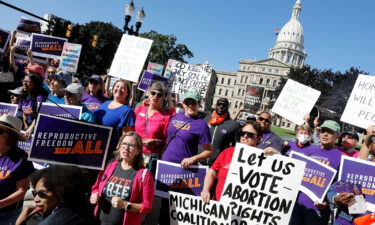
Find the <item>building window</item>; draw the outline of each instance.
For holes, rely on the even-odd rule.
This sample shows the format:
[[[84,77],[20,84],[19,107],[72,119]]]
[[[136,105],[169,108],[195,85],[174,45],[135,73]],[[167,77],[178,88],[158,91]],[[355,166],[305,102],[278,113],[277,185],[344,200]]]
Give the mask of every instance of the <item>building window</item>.
[[[221,94],[222,89],[219,89],[218,95],[222,95]]]
[[[237,95],[239,96],[241,92],[241,89],[238,89],[238,91]]]
[[[227,82],[227,85],[230,85],[231,79],[229,78]]]
[[[235,108],[236,110],[238,106],[238,102],[236,100],[235,104]]]
[[[228,94],[228,90],[225,91],[225,96],[229,95]]]
[[[221,80],[221,84],[225,83],[224,82],[224,76]]]
[[[289,123],[287,123],[287,127],[289,128],[291,124]]]
[[[277,80],[274,80],[273,83],[273,87],[275,87],[277,82]]]
[[[262,72],[266,71],[265,70],[264,66],[262,69]]]
[[[247,83],[248,79],[247,75],[245,78],[245,83]]]
[[[268,78],[266,81],[266,86],[270,85],[270,80]]]
[[[268,70],[271,74],[272,73],[272,69],[271,68]]]
[[[260,78],[259,84],[262,84],[263,82],[263,78]]]
[[[282,122],[282,126],[284,127],[285,126],[285,122]]]
[[[243,88],[242,92],[242,96],[244,96],[245,90]]]
[[[241,76],[240,84],[241,82],[242,84],[244,76]]]

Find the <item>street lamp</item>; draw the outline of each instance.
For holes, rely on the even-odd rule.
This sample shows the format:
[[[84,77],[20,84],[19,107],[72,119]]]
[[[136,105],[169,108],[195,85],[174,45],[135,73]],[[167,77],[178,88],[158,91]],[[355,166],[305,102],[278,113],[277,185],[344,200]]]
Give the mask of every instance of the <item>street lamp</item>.
[[[134,4],[133,0],[131,2],[125,5],[125,24],[123,30],[124,30],[124,34],[126,34],[126,31],[129,35],[133,35],[138,36],[139,30],[146,16],[143,8],[137,12],[137,15],[135,27],[136,28],[134,32],[133,28],[133,24],[130,28],[128,26],[132,16],[135,10]]]

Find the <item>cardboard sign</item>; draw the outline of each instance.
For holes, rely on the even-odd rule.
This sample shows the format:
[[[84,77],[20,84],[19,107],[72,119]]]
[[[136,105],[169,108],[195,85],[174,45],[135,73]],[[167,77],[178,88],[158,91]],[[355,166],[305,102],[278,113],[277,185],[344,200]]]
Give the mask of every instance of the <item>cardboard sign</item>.
[[[121,41],[117,50],[110,69],[109,75],[120,78],[130,81],[134,82],[138,82],[139,77],[141,73],[142,69],[151,47],[153,40],[143,38],[135,36],[132,36],[124,34],[122,37]]]
[[[364,75],[360,74],[357,79],[343,113],[341,119],[341,121],[360,127],[366,129],[370,125],[375,123],[375,76]]]
[[[39,113],[43,113],[49,115],[73,119],[80,119],[82,112],[82,106],[78,106],[61,104],[57,105],[53,103],[51,103],[43,102],[40,107],[39,109]]]
[[[82,45],[65,42],[64,44],[62,53],[60,61],[60,66],[62,70],[63,71],[72,73],[76,73],[77,72],[79,60],[82,48]]]
[[[28,160],[39,162],[44,162],[65,165],[75,165],[80,167],[100,170],[104,169],[105,162],[112,132],[112,128],[94,124],[78,121],[68,119],[39,113],[33,139],[31,151],[29,155]]]
[[[157,75],[162,76],[163,71],[164,67],[163,65],[151,62],[149,62],[147,66],[147,71],[153,74]]]
[[[246,90],[244,100],[244,106],[245,110],[246,110],[253,114],[256,114],[257,111],[261,109],[261,105],[263,100],[263,96],[265,88],[263,87],[256,86],[250,85],[246,85]]]
[[[266,225],[271,224],[288,225],[299,190],[305,166],[304,162],[279,155],[265,156],[263,150],[237,143],[235,149],[229,169],[220,201],[225,203],[229,203],[232,207],[232,213],[236,216],[232,220],[231,224],[253,224]]]
[[[362,193],[364,194],[367,205],[367,210],[373,212],[375,211],[375,172],[374,174],[375,168],[375,163],[364,160],[359,159],[346,156],[342,156],[340,165],[339,176],[338,180],[341,181],[350,183],[355,184],[359,184],[362,188]]]
[[[10,39],[11,35],[10,31],[7,31],[0,28],[0,53],[4,53],[5,50]]]
[[[215,201],[212,200],[208,203],[203,202],[200,197],[193,196],[170,191],[169,194],[170,225],[192,225],[205,224],[209,225],[230,224],[232,214],[231,213],[231,207],[227,204]]]
[[[202,98],[205,98],[208,87],[210,82],[212,71],[212,66],[207,64],[197,65],[191,65],[174,60],[169,59],[164,76],[169,78],[168,85],[168,91],[174,93],[180,94],[184,94],[189,91],[195,91],[199,93]]]
[[[303,118],[305,115],[310,114],[311,111],[319,97],[321,93],[320,91],[311,88],[307,86],[290,79],[289,79],[283,89],[276,101],[271,111],[299,125],[304,124]]]
[[[143,75],[139,83],[138,88],[139,89],[143,91],[147,91],[152,84],[156,82],[160,82],[167,86],[168,80],[167,78],[157,75],[154,74],[150,72],[146,71],[144,71]]]
[[[306,165],[301,185],[299,190],[303,192],[314,202],[318,202],[323,203],[324,199],[329,188],[337,172],[336,170],[327,165],[309,157],[295,151],[291,151],[290,157],[304,162],[306,163]]]
[[[33,33],[31,37],[31,48],[33,55],[43,57],[51,58],[60,59],[63,49],[64,43],[67,42],[67,38],[63,38]]]
[[[40,34],[41,32],[41,26],[40,22],[31,20],[24,17],[21,17],[21,18],[18,24],[17,29],[18,32],[31,33],[36,33]]]
[[[203,184],[204,180],[208,167],[204,166],[192,165],[187,169],[182,168],[180,164],[172,163],[164,161],[158,160],[157,163],[157,167],[155,179],[155,195],[160,197],[167,198],[169,197],[168,191],[172,191],[198,196],[200,196],[200,194],[203,189]]]
[[[1,116],[5,114],[9,115],[16,116],[18,109],[18,105],[16,104],[10,104],[8,103],[0,102],[0,116]]]

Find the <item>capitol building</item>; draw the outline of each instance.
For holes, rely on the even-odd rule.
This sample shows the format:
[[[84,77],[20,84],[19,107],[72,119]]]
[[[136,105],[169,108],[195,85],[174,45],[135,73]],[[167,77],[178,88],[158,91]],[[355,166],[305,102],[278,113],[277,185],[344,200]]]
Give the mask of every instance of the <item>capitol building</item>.
[[[274,90],[278,87],[281,77],[287,77],[291,67],[303,67],[307,54],[304,50],[304,34],[302,26],[299,19],[302,8],[301,0],[296,0],[292,10],[292,14],[290,19],[282,28],[279,32],[274,47],[269,50],[267,59],[261,60],[240,60],[237,72],[220,71],[216,70],[216,85],[213,97],[213,105],[220,98],[227,98],[231,104],[229,111],[232,117],[238,112],[244,100],[246,88],[246,85],[251,85],[264,87],[263,101],[261,105],[261,110],[270,111],[269,103],[275,101]],[[294,130],[295,124],[285,119],[279,118],[273,123],[281,127]],[[245,119],[250,113],[244,112],[240,114],[239,119]]]

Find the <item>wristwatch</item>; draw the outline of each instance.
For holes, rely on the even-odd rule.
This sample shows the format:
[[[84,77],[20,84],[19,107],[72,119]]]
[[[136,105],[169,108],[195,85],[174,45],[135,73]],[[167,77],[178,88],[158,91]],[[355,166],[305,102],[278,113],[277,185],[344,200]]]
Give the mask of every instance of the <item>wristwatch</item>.
[[[125,207],[125,211],[127,211],[131,210],[132,206],[130,202],[127,202],[127,205]]]

